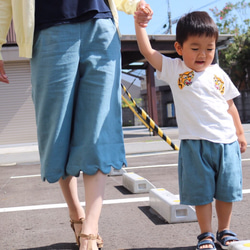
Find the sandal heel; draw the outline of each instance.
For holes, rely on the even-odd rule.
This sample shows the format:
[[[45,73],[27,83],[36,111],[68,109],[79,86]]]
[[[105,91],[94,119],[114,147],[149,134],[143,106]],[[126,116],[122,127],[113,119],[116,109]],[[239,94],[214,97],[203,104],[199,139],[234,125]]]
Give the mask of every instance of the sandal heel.
[[[97,246],[99,249],[103,248],[103,244],[104,246],[103,241],[103,240],[101,236],[98,234],[97,236],[96,243],[97,241]]]

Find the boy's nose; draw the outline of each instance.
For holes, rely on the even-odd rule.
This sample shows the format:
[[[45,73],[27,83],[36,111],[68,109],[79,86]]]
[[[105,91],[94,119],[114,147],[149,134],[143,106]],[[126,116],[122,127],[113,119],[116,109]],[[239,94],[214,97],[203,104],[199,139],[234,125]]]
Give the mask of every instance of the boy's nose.
[[[200,51],[200,54],[199,52],[198,57],[200,60],[204,60],[206,57],[206,52],[204,51]]]
[[[204,56],[205,58],[206,54],[206,51],[205,50],[201,50],[199,54],[199,56]]]

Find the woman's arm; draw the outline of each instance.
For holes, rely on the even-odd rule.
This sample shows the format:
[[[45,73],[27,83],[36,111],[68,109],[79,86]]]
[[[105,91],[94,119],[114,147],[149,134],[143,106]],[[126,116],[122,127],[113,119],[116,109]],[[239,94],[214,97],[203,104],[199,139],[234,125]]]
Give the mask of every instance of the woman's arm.
[[[134,1],[128,0],[113,0],[116,6],[117,10],[122,11],[128,14],[134,14],[135,10],[136,12],[137,4],[141,1],[139,0],[132,0]]]
[[[2,46],[6,41],[6,37],[9,29],[12,17],[12,9],[11,0],[0,0],[0,51]],[[2,61],[2,57],[0,52],[0,61],[1,59]]]
[[[8,77],[6,76],[4,68],[4,64],[2,60],[1,50],[2,46],[6,41],[6,37],[10,26],[12,15],[11,8],[12,10],[11,4],[11,0],[0,0],[0,82],[9,83]]]

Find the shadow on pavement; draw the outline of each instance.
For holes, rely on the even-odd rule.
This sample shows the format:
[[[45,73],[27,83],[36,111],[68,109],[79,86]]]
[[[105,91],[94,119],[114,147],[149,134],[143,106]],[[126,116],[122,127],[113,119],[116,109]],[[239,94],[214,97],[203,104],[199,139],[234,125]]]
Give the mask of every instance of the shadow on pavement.
[[[148,134],[141,135],[135,134],[124,134],[124,138],[126,139],[131,138],[146,137],[150,137],[154,135]],[[152,138],[154,138],[153,136]]]
[[[74,243],[58,243],[56,244],[52,244],[54,245],[39,247],[31,248],[27,248],[17,249],[20,250],[77,250],[80,248]]]
[[[141,206],[139,207],[138,207],[148,218],[149,219],[156,225],[161,225],[168,224],[168,222],[167,222],[162,218],[149,206]]]
[[[118,191],[124,195],[130,195],[133,193],[131,192],[123,186],[121,185],[119,186],[115,186],[115,187]]]

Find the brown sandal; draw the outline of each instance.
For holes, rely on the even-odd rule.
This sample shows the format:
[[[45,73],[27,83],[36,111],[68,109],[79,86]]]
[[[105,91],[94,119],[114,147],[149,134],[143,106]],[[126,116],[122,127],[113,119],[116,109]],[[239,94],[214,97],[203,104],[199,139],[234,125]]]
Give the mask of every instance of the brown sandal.
[[[78,233],[76,232],[74,224],[83,224],[84,218],[80,218],[79,220],[73,220],[71,219],[70,221],[72,230],[74,231],[76,242],[79,247],[80,245],[80,232]],[[96,237],[97,246],[99,249],[103,247],[103,240],[99,234]]]
[[[84,238],[83,239],[88,241],[87,250],[93,250],[92,245],[92,241],[97,241],[97,236],[92,234],[88,234],[90,235],[83,234],[81,233],[79,237],[79,241],[80,243],[80,238]]]
[[[77,245],[80,246],[79,236],[78,236],[80,233],[81,232],[77,233],[75,229],[75,224],[83,224],[84,218],[80,218],[79,220],[72,220],[71,218],[70,223],[71,227],[74,232]]]

